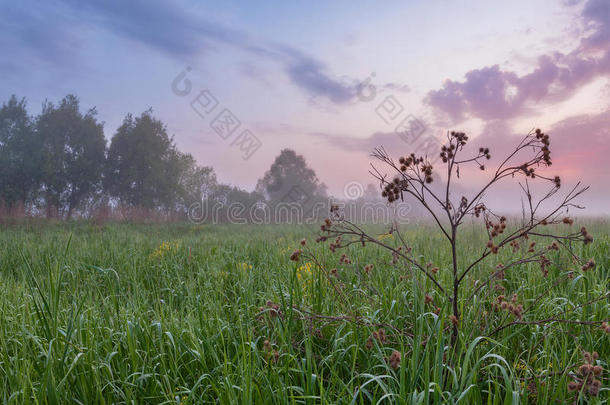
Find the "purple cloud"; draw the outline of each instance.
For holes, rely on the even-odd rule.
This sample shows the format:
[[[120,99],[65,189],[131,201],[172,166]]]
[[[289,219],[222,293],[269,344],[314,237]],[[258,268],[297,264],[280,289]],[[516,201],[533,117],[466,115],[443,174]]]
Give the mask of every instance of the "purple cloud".
[[[589,0],[583,10],[582,15],[588,24],[594,31],[589,37],[583,39],[582,42],[583,46],[588,49],[610,50],[610,3],[606,0]]]
[[[599,76],[610,74],[610,3],[606,0],[589,0],[582,11],[582,17],[593,32],[587,37],[583,39],[580,48],[568,54],[556,53],[541,56],[536,67],[531,73],[519,76],[516,72],[501,70],[498,65],[472,70],[466,73],[464,81],[447,80],[440,89],[430,91],[425,98],[426,103],[448,115],[455,123],[470,117],[485,119],[505,119],[517,116],[530,108],[536,103],[565,100],[571,96],[578,88]]]

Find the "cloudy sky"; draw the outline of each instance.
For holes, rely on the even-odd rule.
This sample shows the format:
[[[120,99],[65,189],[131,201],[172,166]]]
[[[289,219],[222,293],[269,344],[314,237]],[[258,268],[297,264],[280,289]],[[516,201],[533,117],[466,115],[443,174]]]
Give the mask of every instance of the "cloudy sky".
[[[224,1],[88,0],[3,2],[0,6],[0,95],[26,97],[32,112],[37,113],[45,98],[54,102],[70,92],[79,96],[84,108],[96,107],[109,139],[128,112],[138,114],[150,108],[164,122],[181,150],[192,153],[202,165],[214,166],[220,180],[251,189],[282,148],[290,147],[303,154],[334,195],[341,195],[348,181],[371,182],[368,172],[371,149],[382,144],[396,156],[433,145],[450,129],[465,131],[498,156],[532,128],[541,127],[551,135],[554,158],[553,173],[561,175],[565,185],[582,179],[593,187],[584,201],[596,213],[606,212],[610,181],[610,0],[424,1],[248,2]]]

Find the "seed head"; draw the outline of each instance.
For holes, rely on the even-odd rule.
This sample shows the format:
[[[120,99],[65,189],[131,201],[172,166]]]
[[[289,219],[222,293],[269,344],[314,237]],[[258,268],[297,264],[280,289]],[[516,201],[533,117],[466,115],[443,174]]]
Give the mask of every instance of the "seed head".
[[[587,271],[594,268],[596,264],[594,260],[595,259],[590,259],[581,267],[582,271],[586,272]]]
[[[601,382],[598,380],[594,379],[591,383],[588,388],[588,391],[589,395],[593,396],[597,396],[601,387]]]
[[[303,252],[299,249],[297,250],[296,250],[291,254],[290,259],[292,261],[299,261],[300,257],[302,253]]]
[[[400,365],[401,359],[401,353],[395,350],[394,349],[392,353],[390,356],[387,360],[388,364],[394,369],[398,369]]]

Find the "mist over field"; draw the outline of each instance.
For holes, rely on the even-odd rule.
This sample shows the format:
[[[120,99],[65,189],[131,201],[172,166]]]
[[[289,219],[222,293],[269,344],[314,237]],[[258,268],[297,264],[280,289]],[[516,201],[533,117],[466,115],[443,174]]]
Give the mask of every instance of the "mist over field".
[[[325,2],[109,0],[8,1],[0,2],[0,300],[0,402],[8,404],[606,404],[610,402],[610,222],[610,0]]]

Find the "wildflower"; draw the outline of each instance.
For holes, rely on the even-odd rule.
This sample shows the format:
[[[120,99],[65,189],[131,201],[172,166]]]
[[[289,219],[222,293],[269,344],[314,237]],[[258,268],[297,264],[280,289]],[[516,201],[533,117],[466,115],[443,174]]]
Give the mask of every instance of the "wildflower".
[[[386,340],[387,335],[386,334],[385,329],[381,328],[377,331],[378,340],[382,343],[384,343]]]
[[[522,319],[523,309],[523,307],[520,303],[519,305],[513,306],[512,312],[515,317],[519,319]]]
[[[513,294],[509,302],[505,300],[505,296],[500,294],[497,298],[497,305],[495,302],[493,305],[496,310],[499,304],[499,309],[505,310],[514,315],[517,319],[521,319],[524,310],[522,305],[517,303],[518,298],[517,294]]]
[[[541,255],[539,260],[540,266],[541,271],[544,277],[547,277],[548,275],[548,267],[551,263],[551,262],[546,256],[542,255]]]
[[[298,279],[300,280],[304,278],[308,278],[312,273],[312,262],[308,262],[298,268],[296,274]]]
[[[496,266],[497,270],[498,269],[494,274],[494,276],[498,279],[504,279],[505,277],[504,269],[504,265],[501,263]]]
[[[594,365],[594,363],[599,357],[598,352],[585,352],[583,355],[585,362],[578,367],[578,376],[573,377],[577,381],[571,381],[568,385],[568,390],[571,392],[580,391],[584,386],[585,392],[592,396],[597,396],[601,387],[601,381],[595,378],[603,374],[603,369],[601,365]]]
[[[369,264],[365,266],[364,269],[365,274],[369,274],[373,268],[373,264]]]
[[[274,318],[278,316],[283,319],[283,313],[279,310],[279,305],[270,300],[269,299],[266,303],[266,307],[260,307],[259,310],[261,312],[265,311],[267,308],[269,314],[271,318]]]
[[[299,249],[300,250],[296,250],[291,254],[290,259],[292,261],[299,261],[300,257],[302,253],[303,252]]]
[[[581,233],[583,237],[583,243],[586,245],[592,242],[593,242],[593,238],[588,232],[585,226],[581,228]]]
[[[387,358],[386,359],[387,363],[394,369],[398,369],[400,365],[401,359],[401,353],[395,350],[393,350],[391,355]]]
[[[424,176],[424,181],[427,183],[431,183],[433,180],[432,174],[433,166],[430,164],[423,164],[421,167],[421,171],[423,172]]]
[[[390,233],[382,233],[382,234],[378,236],[379,240],[383,240],[385,239],[392,238],[395,236]]]
[[[306,245],[306,239],[302,239],[300,242],[301,245],[304,246]]]
[[[156,250],[152,253],[150,257],[154,259],[160,259],[170,254],[177,252],[180,246],[180,242],[176,241],[177,242],[169,242],[163,241]]]
[[[586,272],[587,271],[594,268],[596,264],[594,260],[595,259],[590,259],[581,267],[582,271]]]
[[[588,388],[588,391],[589,395],[593,396],[597,396],[599,393],[600,388],[601,386],[601,382],[598,380],[594,379],[591,383]]]
[[[253,266],[251,264],[245,263],[240,263],[238,266],[239,269],[244,271],[248,270],[252,270]]]

